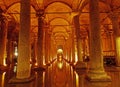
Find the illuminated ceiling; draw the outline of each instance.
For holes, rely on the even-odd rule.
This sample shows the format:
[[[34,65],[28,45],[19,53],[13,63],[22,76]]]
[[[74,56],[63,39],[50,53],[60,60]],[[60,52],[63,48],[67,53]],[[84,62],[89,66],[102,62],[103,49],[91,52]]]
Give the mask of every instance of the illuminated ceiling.
[[[73,21],[72,21],[75,14],[73,13],[77,12],[80,14],[79,18],[80,26],[80,30],[82,35],[86,35],[86,33],[89,27],[89,5],[88,1],[90,0],[31,0],[31,35],[36,37],[37,29],[38,23],[37,25],[38,20],[36,16],[36,11],[40,10],[38,9],[42,9],[44,10],[45,22],[48,27],[49,27],[49,31],[50,31],[53,38],[57,41],[58,39],[61,41],[63,41],[69,38],[69,37],[72,32],[73,25]],[[20,0],[0,0],[0,7],[4,10],[4,14],[9,21],[10,21],[9,26],[13,28],[9,28],[9,32],[18,32],[19,30],[20,12]],[[111,28],[111,22],[108,16],[111,12],[115,11],[119,13],[120,11],[120,0],[100,0],[99,4],[100,10],[100,21],[102,25],[107,25],[107,29],[110,30]]]

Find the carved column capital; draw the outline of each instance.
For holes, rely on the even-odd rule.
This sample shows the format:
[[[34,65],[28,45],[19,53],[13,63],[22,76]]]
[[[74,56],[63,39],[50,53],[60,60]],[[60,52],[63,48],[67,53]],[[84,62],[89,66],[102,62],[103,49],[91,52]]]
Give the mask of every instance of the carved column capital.
[[[36,15],[38,17],[44,17],[44,10],[40,9],[41,10],[37,10]]]

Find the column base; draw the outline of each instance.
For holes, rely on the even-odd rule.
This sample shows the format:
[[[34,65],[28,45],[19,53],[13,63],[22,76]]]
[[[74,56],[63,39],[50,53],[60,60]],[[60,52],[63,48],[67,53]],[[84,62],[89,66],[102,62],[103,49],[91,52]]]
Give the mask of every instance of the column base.
[[[106,74],[106,72],[102,72],[102,74],[100,70],[100,72],[98,71],[96,72],[88,72],[88,73],[86,77],[86,79],[92,82],[110,82],[111,81],[111,77]]]
[[[39,70],[42,71],[46,70],[47,66],[37,66],[33,68],[34,70],[39,71]]]
[[[23,83],[27,83],[33,81],[35,78],[35,76],[31,76],[31,77],[23,79],[19,79],[15,77],[11,78],[8,83],[11,84]]]
[[[77,65],[74,65],[74,68],[77,69],[86,69],[87,67],[86,63],[81,61],[79,61],[75,64]]]

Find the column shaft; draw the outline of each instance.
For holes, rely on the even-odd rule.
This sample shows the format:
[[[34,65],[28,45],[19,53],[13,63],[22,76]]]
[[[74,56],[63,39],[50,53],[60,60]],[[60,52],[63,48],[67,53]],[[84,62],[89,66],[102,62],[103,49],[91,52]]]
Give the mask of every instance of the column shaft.
[[[30,48],[31,50],[30,45],[30,0],[21,0],[21,4],[20,17],[20,25],[19,36],[18,53],[19,51],[18,56],[17,70],[17,74],[16,78],[21,79],[29,78],[30,76],[31,71],[30,64],[31,51]]]
[[[48,51],[49,47],[48,49],[49,45],[48,47],[49,43],[49,41],[48,37],[49,39],[48,34],[48,27],[46,27],[45,30],[45,62],[47,65],[49,61],[48,57],[49,59],[48,55]]]
[[[36,62],[37,58],[37,42],[36,38],[34,38],[33,49],[33,60],[32,58],[33,66],[35,66],[33,65],[37,66],[37,60]]]
[[[74,23],[75,26],[76,34],[77,48],[78,61],[83,61],[82,55],[83,57],[82,52],[82,42],[80,34],[80,28],[79,19],[79,15],[78,15],[74,17],[74,21],[75,25]]]
[[[0,66],[5,66],[6,64],[6,48],[7,34],[7,22],[3,15],[2,16],[0,12]]]
[[[74,19],[75,30],[76,38],[76,43],[77,47],[76,45],[77,49],[77,54],[78,60],[76,65],[75,68],[86,68],[86,65],[83,61],[83,54],[82,53],[83,49],[82,45],[82,41],[80,33],[80,26],[79,19],[79,15],[75,16]]]
[[[101,40],[100,24],[99,10],[98,3],[99,0],[90,0],[90,68],[87,75],[89,80],[92,81],[109,81],[110,79],[110,77],[108,77],[104,70],[103,63],[103,57],[102,53]]]
[[[37,59],[38,67],[41,68],[43,67],[43,19],[41,14],[38,14],[38,38],[37,47],[38,45],[37,54]]]
[[[13,37],[9,36],[7,46],[7,63],[9,66],[12,62],[13,54],[13,45],[12,38]]]
[[[116,16],[115,12],[112,16],[112,21],[114,34],[115,41],[116,55],[116,60],[117,66],[120,66],[120,35],[119,22],[119,18],[117,14]]]

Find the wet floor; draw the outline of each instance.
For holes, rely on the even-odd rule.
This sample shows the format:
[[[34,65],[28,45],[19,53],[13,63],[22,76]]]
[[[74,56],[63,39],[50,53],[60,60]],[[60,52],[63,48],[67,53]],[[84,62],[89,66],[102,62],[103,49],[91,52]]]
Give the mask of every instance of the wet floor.
[[[64,61],[57,61],[57,60],[52,64],[44,71],[34,71],[33,74],[35,75],[35,79],[32,81],[27,83],[17,84],[9,84],[8,82],[13,75],[14,73],[10,71],[2,72],[0,72],[0,87],[120,87],[120,71],[119,67],[107,67],[106,70],[109,76],[110,75],[112,79],[112,81],[110,82],[92,82],[92,83],[85,79],[86,71],[85,69],[81,70],[75,70],[70,66],[71,65],[67,63],[63,60]]]

